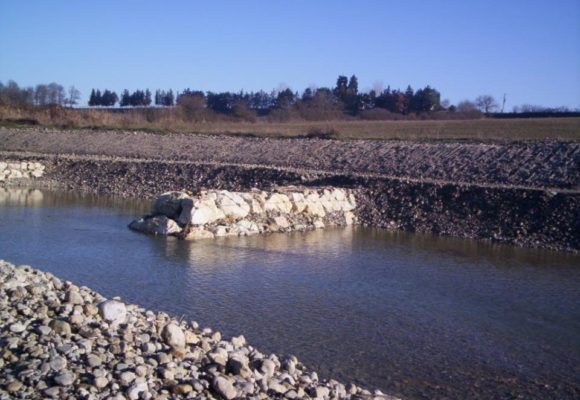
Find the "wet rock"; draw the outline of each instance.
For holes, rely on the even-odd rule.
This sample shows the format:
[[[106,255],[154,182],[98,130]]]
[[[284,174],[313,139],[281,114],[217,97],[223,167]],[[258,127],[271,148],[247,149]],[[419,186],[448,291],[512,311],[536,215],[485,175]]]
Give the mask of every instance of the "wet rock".
[[[174,220],[170,219],[164,215],[160,215],[162,216],[146,217],[135,220],[129,224],[129,228],[144,233],[164,236],[181,233],[182,229]]]
[[[203,228],[197,227],[192,227],[185,236],[184,239],[187,240],[195,240],[212,239],[215,237],[213,233]]]

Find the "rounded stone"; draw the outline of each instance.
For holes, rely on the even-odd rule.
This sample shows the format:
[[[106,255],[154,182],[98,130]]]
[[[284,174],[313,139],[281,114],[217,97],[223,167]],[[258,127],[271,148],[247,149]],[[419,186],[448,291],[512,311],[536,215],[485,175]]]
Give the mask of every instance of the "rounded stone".
[[[59,320],[52,320],[49,324],[49,326],[55,333],[63,335],[70,335],[71,333],[71,328],[69,323],[65,321]]]
[[[9,393],[13,393],[17,392],[22,388],[23,384],[19,381],[12,381],[6,388],[6,389]]]
[[[135,373],[134,373],[130,371],[124,371],[126,372],[121,373],[119,380],[121,385],[125,386],[129,386],[135,379],[136,377]]]
[[[213,387],[216,392],[222,397],[227,400],[233,399],[237,396],[237,392],[232,383],[226,378],[222,376],[217,376],[213,381]]]
[[[106,321],[113,324],[122,323],[126,321],[127,312],[125,304],[119,301],[115,300],[106,300],[98,305],[100,317]]]
[[[179,384],[172,387],[172,393],[178,395],[182,395],[187,394],[193,391],[193,387],[191,385],[187,384]]]
[[[99,388],[103,388],[107,386],[109,382],[108,379],[103,376],[101,376],[94,379],[94,383],[95,387]]]
[[[27,327],[23,324],[19,322],[17,322],[10,325],[10,328],[9,328],[12,333],[22,333],[26,328]]]
[[[173,323],[169,323],[169,324],[165,326],[162,332],[162,336],[166,344],[172,347],[182,348],[185,347],[185,336],[181,328],[177,324]]]
[[[66,368],[67,364],[67,360],[63,357],[59,356],[56,356],[50,360],[50,366],[53,370],[58,371],[60,371]]]
[[[54,377],[54,382],[61,386],[69,386],[73,384],[75,380],[75,376],[72,372],[68,371],[65,372],[60,374]]]

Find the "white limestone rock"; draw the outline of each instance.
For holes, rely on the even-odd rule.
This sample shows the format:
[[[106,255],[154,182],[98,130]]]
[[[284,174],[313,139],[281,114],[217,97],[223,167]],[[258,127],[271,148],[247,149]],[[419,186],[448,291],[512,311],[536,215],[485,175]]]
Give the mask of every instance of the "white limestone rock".
[[[312,193],[306,196],[306,203],[305,212],[313,216],[322,218],[326,216],[326,212],[320,200],[320,198],[317,193]]]
[[[294,192],[290,194],[290,198],[292,205],[292,212],[297,213],[301,213],[305,210],[307,203],[306,204],[306,199],[303,193],[298,193]]]
[[[221,191],[217,197],[217,205],[226,216],[235,219],[241,219],[246,217],[250,212],[250,205],[244,201],[244,200],[239,194],[232,192],[225,191]]]
[[[263,208],[267,211],[274,211],[282,213],[290,213],[293,206],[290,200],[286,195],[278,193],[273,193],[266,201]]]
[[[278,216],[273,218],[273,222],[281,229],[287,229],[291,226],[288,220],[285,216]]]
[[[99,315],[106,321],[113,324],[117,324],[124,323],[127,317],[127,310],[125,304],[119,301],[115,300],[106,300],[98,305]]]
[[[182,210],[178,220],[180,224],[185,225],[190,223],[194,225],[203,225],[217,221],[225,218],[225,213],[217,207],[214,198],[207,196],[198,200],[192,199],[186,199],[182,200]]]

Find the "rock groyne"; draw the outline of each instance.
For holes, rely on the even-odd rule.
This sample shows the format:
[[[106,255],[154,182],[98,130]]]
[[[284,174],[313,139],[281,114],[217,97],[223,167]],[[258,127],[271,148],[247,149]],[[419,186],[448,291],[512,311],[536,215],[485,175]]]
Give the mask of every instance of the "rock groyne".
[[[5,161],[0,161],[0,182],[13,181],[18,180],[39,178],[43,176],[45,168],[43,164],[33,161],[7,160]]]
[[[133,400],[142,399],[256,399],[275,398],[298,399],[395,399],[378,391],[372,393],[353,384],[343,384],[333,380],[324,381],[292,356],[266,355],[247,343],[242,335],[225,340],[219,332],[200,328],[196,322],[177,319],[164,313],[146,310],[136,305],[123,303],[119,298],[108,299],[88,288],[79,286],[28,266],[16,266],[0,259],[0,399],[29,398]]]
[[[356,197],[358,219],[360,224],[394,230],[439,234],[463,238],[480,239],[515,245],[580,252],[580,192],[573,188],[552,188],[429,181],[356,174],[351,174],[238,165],[221,165],[176,161],[160,161],[133,159],[118,159],[98,157],[18,155],[18,161],[39,162],[46,166],[45,176],[34,181],[34,185],[60,187],[94,193],[153,199],[157,195],[178,188],[196,193],[205,188],[243,192],[258,188],[271,191],[273,187],[294,185],[311,188],[330,186],[352,190]],[[576,176],[577,172],[568,171],[567,176]]]
[[[352,191],[338,188],[309,188],[285,187],[269,192],[257,190],[246,192],[233,192],[225,190],[205,190],[195,195],[185,192],[174,191],[162,194],[153,201],[151,214],[132,222],[129,227],[137,231],[158,235],[173,235],[182,239],[193,240],[227,236],[244,236],[261,233],[284,232],[322,228],[328,225],[341,226],[352,225],[356,220],[355,214],[356,200]]]

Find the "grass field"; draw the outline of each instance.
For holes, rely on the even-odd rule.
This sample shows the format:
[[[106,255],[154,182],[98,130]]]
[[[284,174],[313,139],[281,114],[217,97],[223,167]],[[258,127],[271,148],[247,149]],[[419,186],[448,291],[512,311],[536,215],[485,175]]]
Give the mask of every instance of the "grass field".
[[[340,139],[371,139],[386,140],[395,139],[418,140],[513,140],[550,139],[580,140],[580,117],[552,118],[531,118],[497,119],[491,118],[452,120],[424,120],[374,121],[355,119],[349,119],[329,121],[310,121],[296,120],[288,122],[274,122],[258,118],[255,123],[229,118],[205,122],[186,122],[173,111],[154,109],[123,113],[113,113],[100,110],[81,110],[60,108],[55,112],[49,109],[41,110],[24,110],[4,108],[0,107],[0,125],[18,127],[18,121],[27,120],[32,121],[42,126],[71,129],[83,128],[121,130],[141,130],[160,133],[185,133],[241,135],[270,137],[325,136]]]
[[[242,134],[266,137],[287,137],[300,136],[310,133],[332,133],[337,139],[372,139],[387,140],[391,139],[428,140],[462,139],[479,140],[523,140],[553,138],[572,140],[580,140],[580,118],[539,118],[535,119],[491,119],[438,121],[434,120],[418,121],[357,121],[303,122],[269,123],[264,122],[250,123],[234,123],[196,124],[186,131],[195,133],[228,134]]]

